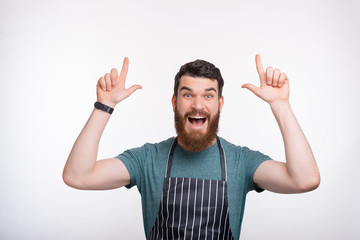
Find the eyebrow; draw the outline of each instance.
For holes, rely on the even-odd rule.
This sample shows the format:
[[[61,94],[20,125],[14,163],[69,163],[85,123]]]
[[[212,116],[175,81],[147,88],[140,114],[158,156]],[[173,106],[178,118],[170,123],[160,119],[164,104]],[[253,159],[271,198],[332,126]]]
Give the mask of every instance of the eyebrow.
[[[182,86],[179,91],[180,93],[182,90],[186,90],[192,92],[194,91],[190,88],[186,86]],[[215,88],[211,87],[210,88],[206,88],[205,91],[206,92],[214,91],[216,93],[217,92]]]

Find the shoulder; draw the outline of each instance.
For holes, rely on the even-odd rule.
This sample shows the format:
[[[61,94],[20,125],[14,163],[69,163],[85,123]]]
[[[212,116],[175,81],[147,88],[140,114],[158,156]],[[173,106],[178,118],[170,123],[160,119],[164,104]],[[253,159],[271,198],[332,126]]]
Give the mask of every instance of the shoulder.
[[[143,145],[139,147],[128,149],[122,154],[127,154],[132,156],[135,157],[135,156],[140,157],[144,157],[144,155],[163,154],[164,154],[169,151],[170,148],[174,140],[174,137],[171,137],[167,139],[160,142],[154,143],[152,143],[148,142]]]
[[[165,161],[174,138],[173,137],[157,143],[146,143],[139,147],[129,149],[116,156],[116,158],[120,159],[125,165],[131,175],[141,176],[140,172],[151,168],[155,166],[153,164],[161,164]],[[133,179],[136,177],[132,176],[130,177]],[[158,165],[155,167],[159,167]]]
[[[167,139],[160,142],[154,143],[146,143],[145,145],[153,147],[157,149],[167,148],[171,147],[171,146],[173,143],[175,139],[175,137],[171,137]]]
[[[160,142],[153,143],[149,143],[149,142],[144,144],[141,148],[147,151],[160,152],[168,152],[170,148],[173,143],[175,138],[173,137],[171,137],[167,139]]]
[[[225,155],[228,156],[242,159],[242,160],[258,158],[264,159],[265,158],[270,158],[266,155],[265,155],[259,151],[250,149],[249,147],[245,146],[236,145],[228,141],[223,138],[219,137],[221,143],[224,149]]]
[[[237,145],[234,144],[228,141],[221,137],[219,137],[221,144],[225,152],[225,154],[240,154],[245,150],[249,148],[243,146]]]

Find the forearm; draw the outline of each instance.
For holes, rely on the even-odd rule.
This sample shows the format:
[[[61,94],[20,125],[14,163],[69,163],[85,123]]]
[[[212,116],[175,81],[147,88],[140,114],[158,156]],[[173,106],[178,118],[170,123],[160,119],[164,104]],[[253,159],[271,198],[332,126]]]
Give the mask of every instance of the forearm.
[[[111,115],[101,110],[94,108],[94,109],[89,118],[83,129],[75,142],[68,158],[66,164],[64,168],[63,177],[65,182],[70,185],[80,180],[90,173],[93,169],[95,165],[97,158],[99,143],[104,129]]]
[[[286,162],[287,170],[290,178],[298,188],[305,190],[311,190],[319,185],[320,177],[318,168],[310,146],[295,117],[288,101],[276,101],[270,104],[271,109],[278,123],[284,142]]]

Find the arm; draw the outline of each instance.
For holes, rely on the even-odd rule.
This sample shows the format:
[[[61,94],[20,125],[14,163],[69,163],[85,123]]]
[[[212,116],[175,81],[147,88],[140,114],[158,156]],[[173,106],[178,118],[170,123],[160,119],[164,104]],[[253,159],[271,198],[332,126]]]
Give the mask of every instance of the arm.
[[[269,103],[271,109],[277,121],[283,138],[285,150],[286,163],[275,161],[267,161],[261,164],[256,171],[254,177],[254,182],[260,187],[274,192],[285,193],[297,193],[310,191],[316,189],[320,183],[320,174],[316,162],[309,144],[298,123],[292,111],[289,101],[289,82],[285,73],[281,73],[279,69],[273,69],[269,67],[264,71],[261,61],[260,56],[256,54],[256,65],[260,80],[260,88],[248,83],[242,86],[248,89],[265,101]]]
[[[124,164],[116,158],[113,158],[96,161],[100,139],[104,129],[111,115],[99,109],[94,109],[88,120],[73,146],[64,168],[63,173],[63,179],[66,184],[72,187],[80,189],[87,189],[96,190],[111,189],[124,186],[130,183],[130,176]],[[116,104],[128,97],[135,91],[142,87],[139,85],[135,85],[125,90],[125,82],[128,69],[129,59],[125,58],[119,77],[117,69],[112,69],[110,74],[108,73],[99,79],[96,87],[97,91],[97,101],[114,108]]]

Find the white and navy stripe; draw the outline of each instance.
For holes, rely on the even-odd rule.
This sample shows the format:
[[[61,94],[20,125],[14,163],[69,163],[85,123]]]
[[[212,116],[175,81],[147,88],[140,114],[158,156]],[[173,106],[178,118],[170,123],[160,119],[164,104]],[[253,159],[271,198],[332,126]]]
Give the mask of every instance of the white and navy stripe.
[[[220,153],[222,172],[222,181],[204,179],[182,178],[171,178],[170,176],[172,157],[176,143],[176,138],[169,155],[164,183],[163,193],[160,207],[156,221],[147,239],[220,239],[233,239],[229,223],[229,212],[227,200],[227,190],[225,156],[219,140],[217,138]]]

